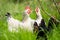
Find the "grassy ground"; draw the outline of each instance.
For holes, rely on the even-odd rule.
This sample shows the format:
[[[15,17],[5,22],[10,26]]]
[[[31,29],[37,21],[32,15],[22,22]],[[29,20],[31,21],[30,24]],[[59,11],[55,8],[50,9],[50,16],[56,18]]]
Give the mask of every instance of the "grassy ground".
[[[26,5],[27,5],[27,4],[26,0],[25,2],[17,3],[13,3],[12,1],[10,2],[6,0],[0,0],[0,40],[36,40],[36,35],[31,33],[31,32],[26,31],[22,30],[20,32],[20,29],[18,33],[12,33],[8,31],[7,18],[5,16],[6,13],[9,12],[10,12],[15,19],[17,19],[21,21],[22,19],[22,14]],[[53,15],[51,16],[55,16],[59,21],[60,19],[59,17],[60,17],[54,4],[53,3],[53,2],[46,1],[48,2],[46,2],[43,0],[42,1],[41,3],[43,8],[47,13]],[[59,24],[56,28],[56,25],[53,25],[54,28],[51,33],[47,34],[48,40],[60,40],[60,30],[59,32],[60,28],[60,26]],[[33,10],[34,10],[36,6],[39,6],[41,8],[36,0],[34,1],[36,2],[31,1],[27,1],[29,2],[29,4]],[[41,10],[41,13],[43,17],[46,22],[46,26],[48,22],[49,17],[50,18],[46,13],[45,14],[43,10]],[[33,11],[30,16],[32,19],[36,19],[36,15],[34,11]]]

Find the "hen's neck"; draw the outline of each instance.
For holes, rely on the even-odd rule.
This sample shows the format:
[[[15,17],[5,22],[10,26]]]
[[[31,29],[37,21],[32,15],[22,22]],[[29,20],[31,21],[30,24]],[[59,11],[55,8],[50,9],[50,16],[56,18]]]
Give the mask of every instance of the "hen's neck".
[[[42,18],[42,16],[40,12],[37,13],[37,18],[43,19]]]
[[[28,20],[29,19],[31,18],[27,15],[23,18],[23,22]]]

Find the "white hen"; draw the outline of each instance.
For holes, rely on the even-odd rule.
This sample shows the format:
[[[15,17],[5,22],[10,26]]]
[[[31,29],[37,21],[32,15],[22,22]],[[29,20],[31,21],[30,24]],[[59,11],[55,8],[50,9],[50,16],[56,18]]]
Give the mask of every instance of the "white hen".
[[[18,29],[19,27],[25,29],[29,31],[32,31],[33,33],[33,25],[35,20],[31,19],[29,16],[31,12],[31,10],[29,6],[28,5],[25,9],[24,13],[23,14],[23,21],[21,22],[18,20],[13,18],[10,14],[11,13],[7,13],[6,17],[7,16],[8,17],[7,21],[8,23],[8,27],[9,31],[12,31],[10,32],[14,31],[18,31]]]

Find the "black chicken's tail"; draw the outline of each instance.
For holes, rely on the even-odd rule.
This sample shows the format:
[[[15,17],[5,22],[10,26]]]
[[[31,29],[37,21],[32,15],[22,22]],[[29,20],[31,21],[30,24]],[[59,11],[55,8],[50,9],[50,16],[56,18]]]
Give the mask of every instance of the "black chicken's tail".
[[[51,17],[48,23],[48,29],[49,33],[54,27],[53,28],[54,23],[56,26],[60,23],[58,22],[53,18]]]
[[[48,30],[46,30],[50,32],[53,28],[53,20],[55,19],[51,18],[50,19],[48,23]]]

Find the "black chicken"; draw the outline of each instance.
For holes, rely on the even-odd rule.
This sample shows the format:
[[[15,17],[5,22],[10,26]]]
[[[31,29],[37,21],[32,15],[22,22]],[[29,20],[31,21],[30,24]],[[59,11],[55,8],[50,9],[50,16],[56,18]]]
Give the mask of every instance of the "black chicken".
[[[41,37],[44,37],[45,39],[46,40],[47,40],[47,35],[46,34],[47,32],[51,32],[53,28],[53,24],[55,23],[56,24],[59,22],[55,21],[55,19],[51,17],[48,23],[48,26],[45,25],[45,23],[44,19],[42,19],[39,25],[39,27],[36,21],[34,24],[34,30],[37,34],[38,32],[36,40],[37,39]]]

